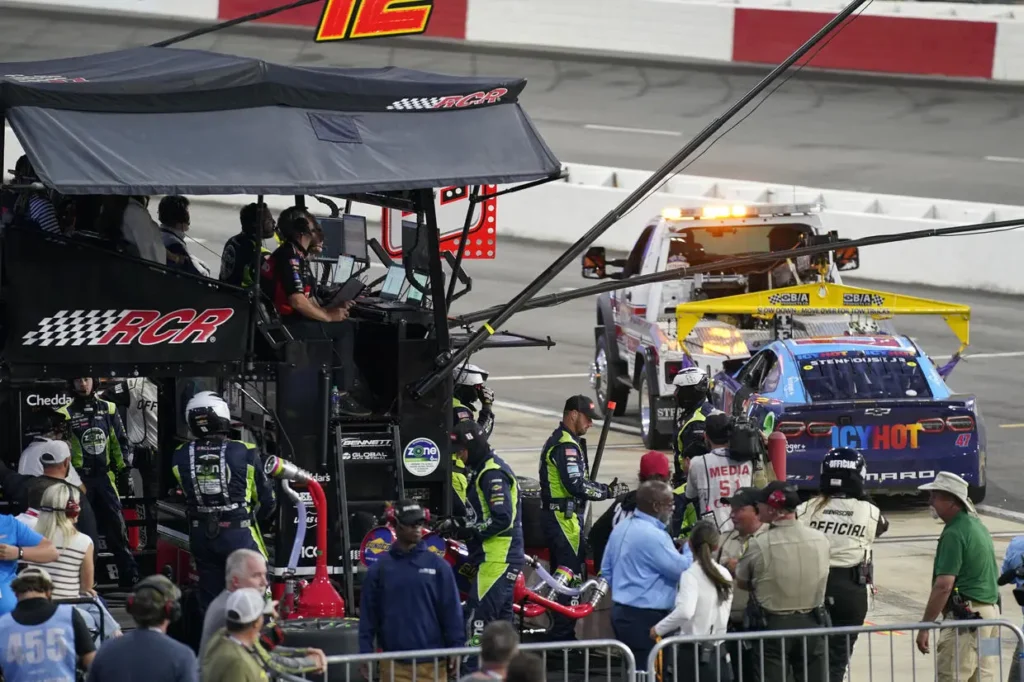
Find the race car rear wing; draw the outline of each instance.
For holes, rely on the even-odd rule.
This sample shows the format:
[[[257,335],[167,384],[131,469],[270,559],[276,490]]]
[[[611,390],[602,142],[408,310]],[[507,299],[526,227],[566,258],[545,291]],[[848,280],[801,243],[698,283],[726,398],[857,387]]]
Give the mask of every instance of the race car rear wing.
[[[819,315],[846,315],[885,319],[898,315],[930,315],[941,316],[962,344],[954,357],[958,357],[969,344],[970,306],[824,282],[819,282],[771,290],[679,304],[676,308],[677,337],[682,343],[705,315],[749,315],[764,319],[775,319],[777,332],[784,332],[790,318]]]

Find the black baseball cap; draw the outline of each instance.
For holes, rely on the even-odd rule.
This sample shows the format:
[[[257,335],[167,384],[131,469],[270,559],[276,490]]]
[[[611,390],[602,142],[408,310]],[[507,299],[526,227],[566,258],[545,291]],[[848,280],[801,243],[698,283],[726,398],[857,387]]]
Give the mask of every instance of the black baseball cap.
[[[395,507],[395,516],[399,523],[405,526],[412,526],[426,521],[426,517],[424,511],[418,503],[412,500],[406,499],[398,501]]]
[[[707,417],[705,423],[705,434],[713,443],[727,443],[731,437],[732,425],[732,420],[730,416],[724,413],[716,413]]]
[[[599,419],[595,404],[591,399],[583,395],[576,395],[571,397],[566,401],[563,412],[578,411],[593,420]]]
[[[785,510],[795,510],[802,504],[796,487],[783,481],[773,481],[760,491],[761,495],[758,501],[759,502],[776,509]]]
[[[721,498],[721,503],[730,505],[733,507],[754,506],[755,508],[761,497],[761,490],[754,487],[743,487],[738,489],[731,497],[725,497]]]

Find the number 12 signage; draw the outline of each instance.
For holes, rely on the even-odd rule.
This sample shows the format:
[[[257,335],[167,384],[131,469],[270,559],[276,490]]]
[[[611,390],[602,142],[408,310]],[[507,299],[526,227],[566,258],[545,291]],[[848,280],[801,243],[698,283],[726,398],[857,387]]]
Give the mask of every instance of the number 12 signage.
[[[434,0],[326,0],[315,40],[321,42],[367,39],[421,34],[426,31],[434,8]]]

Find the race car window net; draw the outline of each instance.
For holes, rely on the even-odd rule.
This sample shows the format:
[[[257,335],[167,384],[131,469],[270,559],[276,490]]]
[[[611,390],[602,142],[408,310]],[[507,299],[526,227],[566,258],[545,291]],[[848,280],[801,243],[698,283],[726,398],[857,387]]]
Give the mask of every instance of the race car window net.
[[[798,356],[797,361],[803,382],[812,402],[847,400],[922,398],[932,398],[932,392],[919,364],[928,360],[909,353],[891,354],[867,354],[863,352],[850,352],[843,356],[829,357],[825,354]]]

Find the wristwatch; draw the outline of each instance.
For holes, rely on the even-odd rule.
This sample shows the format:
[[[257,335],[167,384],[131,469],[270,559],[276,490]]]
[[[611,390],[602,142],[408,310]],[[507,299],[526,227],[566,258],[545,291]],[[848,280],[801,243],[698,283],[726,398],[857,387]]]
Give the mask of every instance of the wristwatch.
[[[24,550],[22,547],[18,547],[18,560],[23,560]]]

